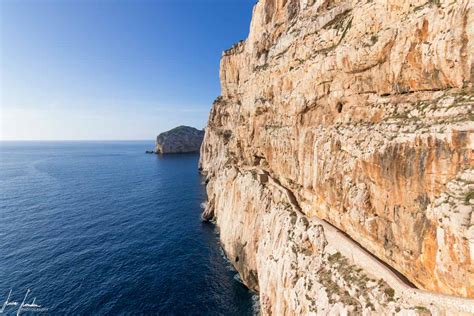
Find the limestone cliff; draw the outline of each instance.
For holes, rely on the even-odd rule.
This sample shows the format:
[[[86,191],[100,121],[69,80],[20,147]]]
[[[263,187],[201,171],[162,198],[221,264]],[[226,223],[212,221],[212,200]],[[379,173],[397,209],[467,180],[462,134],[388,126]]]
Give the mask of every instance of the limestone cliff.
[[[223,248],[249,287],[258,291],[263,314],[268,314],[393,313],[408,311],[440,313],[474,313],[474,124],[472,110],[474,103],[474,5],[472,1],[342,0],[261,0],[255,5],[248,38],[223,53],[220,72],[222,94],[213,104],[201,151],[200,167],[207,176],[208,204],[202,217],[215,219],[220,230]]]
[[[202,143],[204,135],[204,131],[192,127],[186,126],[179,126],[157,136],[156,143],[156,147],[155,152],[160,154],[167,153],[181,153],[198,152]]]

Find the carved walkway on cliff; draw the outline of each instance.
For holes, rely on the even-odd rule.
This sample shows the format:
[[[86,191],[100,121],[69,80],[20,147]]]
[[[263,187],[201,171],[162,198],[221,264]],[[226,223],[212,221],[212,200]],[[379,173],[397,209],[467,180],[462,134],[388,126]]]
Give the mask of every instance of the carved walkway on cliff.
[[[316,223],[324,228],[324,232],[328,245],[336,249],[343,255],[365,270],[378,277],[383,279],[397,292],[400,297],[413,304],[435,305],[442,306],[452,311],[457,311],[463,313],[469,313],[474,314],[474,299],[460,297],[436,293],[416,288],[401,273],[392,271],[393,268],[390,267],[380,259],[364,248],[345,233],[326,221],[315,216],[311,217],[307,217],[302,211],[294,194],[266,171],[262,169],[254,167],[255,168],[243,168],[249,170],[253,170],[268,177],[268,182],[286,195],[291,206],[298,215]]]

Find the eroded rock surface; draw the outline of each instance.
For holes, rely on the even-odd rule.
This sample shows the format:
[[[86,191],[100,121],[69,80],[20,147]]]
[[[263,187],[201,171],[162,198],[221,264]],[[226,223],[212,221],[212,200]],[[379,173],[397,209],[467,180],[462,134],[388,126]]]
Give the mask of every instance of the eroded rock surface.
[[[259,292],[263,314],[326,313],[345,310],[395,313],[406,309],[422,313],[427,309],[435,313],[445,307],[415,306],[412,302],[386,298],[383,287],[373,287],[369,276],[362,281],[344,281],[344,272],[336,272],[329,259],[338,250],[328,251],[324,245],[324,229],[315,227],[307,230],[297,229],[301,217],[311,223],[311,218],[323,219],[332,224],[421,289],[437,293],[474,298],[474,117],[472,113],[474,102],[474,6],[472,1],[415,1],[261,0],[255,5],[249,37],[223,53],[220,71],[222,94],[213,104],[201,152],[200,168],[207,174],[209,202],[204,216],[216,219],[225,251],[233,261],[244,282]],[[288,190],[301,210],[294,223],[279,193],[269,190],[269,177]],[[367,290],[368,299],[350,289],[360,282]],[[344,264],[353,265],[352,259],[343,257]],[[320,279],[327,274],[330,279]]]
[[[204,135],[204,131],[192,127],[186,126],[180,126],[163,133],[157,136],[156,143],[156,147],[155,152],[160,154],[171,153],[181,153],[198,152],[202,143]]]

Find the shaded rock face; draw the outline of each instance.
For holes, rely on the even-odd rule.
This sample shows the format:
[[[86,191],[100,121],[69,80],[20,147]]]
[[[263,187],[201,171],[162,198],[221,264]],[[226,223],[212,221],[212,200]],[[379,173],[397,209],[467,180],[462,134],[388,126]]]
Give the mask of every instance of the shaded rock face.
[[[236,266],[247,284],[260,291],[262,311],[296,313],[294,299],[303,304],[304,288],[297,290],[285,275],[293,271],[297,280],[303,273],[284,256],[278,259],[282,270],[268,270],[273,259],[261,247],[275,238],[267,234],[275,230],[276,220],[264,220],[279,210],[274,195],[267,192],[264,181],[243,181],[251,167],[262,169],[291,191],[306,218],[319,217],[346,233],[380,259],[400,272],[419,288],[435,292],[473,298],[474,294],[474,117],[472,113],[474,102],[474,5],[472,1],[421,1],[385,0],[373,1],[315,0],[260,0],[255,6],[248,38],[229,49],[222,55],[220,72],[222,95],[213,103],[201,152],[200,167],[207,173],[209,201],[206,216],[215,216],[226,253],[240,257]],[[284,254],[292,241],[280,236],[272,251]]]
[[[204,135],[204,131],[192,127],[184,126],[180,126],[166,132],[162,133],[157,137],[156,142],[156,147],[155,152],[160,154],[171,153],[181,153],[198,152],[202,143]]]

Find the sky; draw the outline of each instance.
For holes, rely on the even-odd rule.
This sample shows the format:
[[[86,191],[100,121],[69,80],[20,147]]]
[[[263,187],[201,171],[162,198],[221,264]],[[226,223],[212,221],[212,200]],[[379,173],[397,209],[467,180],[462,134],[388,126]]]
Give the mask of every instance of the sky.
[[[219,64],[222,51],[248,35],[254,0],[0,0],[0,140],[137,140],[154,139],[157,134],[179,125],[188,125],[204,129],[212,102],[220,93]]]

